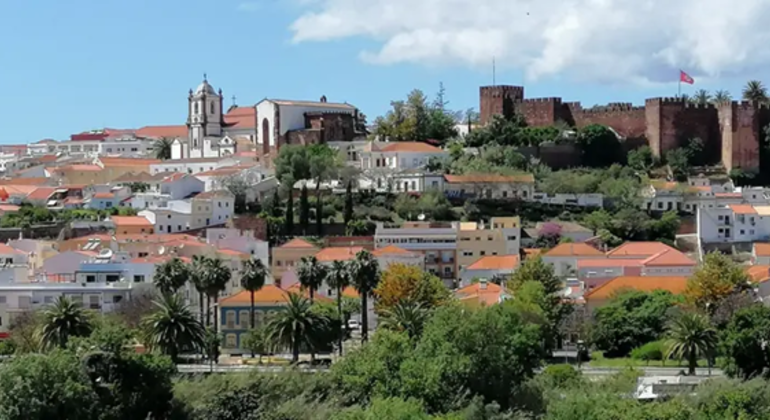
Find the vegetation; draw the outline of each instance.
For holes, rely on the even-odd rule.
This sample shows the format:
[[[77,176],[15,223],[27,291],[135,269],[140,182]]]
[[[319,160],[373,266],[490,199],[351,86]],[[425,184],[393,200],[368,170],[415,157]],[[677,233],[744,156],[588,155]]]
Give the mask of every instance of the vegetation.
[[[452,294],[439,278],[432,274],[424,271],[417,266],[400,264],[391,264],[381,275],[379,283],[373,293],[377,297],[375,308],[379,311],[387,311],[400,304],[407,302],[414,303],[424,309],[431,309],[449,302]]]
[[[455,127],[457,119],[456,114],[448,110],[443,85],[441,85],[434,101],[430,103],[422,91],[416,89],[409,93],[405,101],[395,101],[391,102],[392,109],[387,112],[385,116],[376,118],[374,122],[373,135],[381,140],[400,141],[418,141],[422,142],[433,140],[441,144],[458,135]]]

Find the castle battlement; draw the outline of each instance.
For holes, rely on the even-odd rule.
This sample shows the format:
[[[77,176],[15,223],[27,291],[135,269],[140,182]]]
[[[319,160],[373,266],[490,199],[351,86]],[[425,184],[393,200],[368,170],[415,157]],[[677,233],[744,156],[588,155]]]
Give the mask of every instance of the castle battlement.
[[[645,101],[646,104],[653,105],[664,103],[671,104],[678,104],[682,105],[686,103],[686,101],[684,98],[676,97],[659,97],[657,98],[650,98]]]
[[[542,98],[536,98],[524,99],[523,102],[526,103],[550,103],[561,104],[562,102],[562,98],[558,97],[546,97]]]
[[[635,106],[631,103],[610,103],[603,106],[598,106],[582,110],[583,113],[594,114],[621,112],[640,111],[645,109],[641,106]]]
[[[718,107],[717,106],[711,103],[699,103],[685,102],[685,107],[689,109],[715,109]]]
[[[483,86],[479,89],[482,96],[497,97],[501,97],[512,96],[520,98],[523,98],[524,91],[524,87],[520,86],[506,85],[498,85],[494,86]]]

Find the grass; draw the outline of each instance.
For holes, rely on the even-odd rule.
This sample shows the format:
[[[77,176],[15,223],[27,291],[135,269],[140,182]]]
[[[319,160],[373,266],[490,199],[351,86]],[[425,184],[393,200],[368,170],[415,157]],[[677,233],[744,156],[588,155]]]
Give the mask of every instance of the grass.
[[[686,361],[668,360],[664,363],[660,360],[654,360],[648,361],[633,359],[629,357],[619,358],[605,358],[601,351],[595,351],[591,353],[591,361],[587,363],[588,366],[595,367],[611,367],[615,368],[620,367],[664,367],[681,368],[686,369],[687,365]],[[697,361],[699,367],[708,367],[708,363],[704,358]]]

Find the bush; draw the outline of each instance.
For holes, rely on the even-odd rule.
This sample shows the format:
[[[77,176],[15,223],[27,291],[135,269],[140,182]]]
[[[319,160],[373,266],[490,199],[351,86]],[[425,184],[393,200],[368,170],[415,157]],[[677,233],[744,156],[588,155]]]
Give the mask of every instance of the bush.
[[[558,364],[554,365],[551,365],[545,368],[541,374],[541,378],[546,385],[546,386],[556,388],[562,388],[574,385],[581,378],[582,374],[572,366],[567,364]]]
[[[663,360],[664,358],[665,346],[663,341],[654,341],[645,344],[636,348],[631,351],[631,357],[636,360],[640,360],[648,362],[652,360]]]

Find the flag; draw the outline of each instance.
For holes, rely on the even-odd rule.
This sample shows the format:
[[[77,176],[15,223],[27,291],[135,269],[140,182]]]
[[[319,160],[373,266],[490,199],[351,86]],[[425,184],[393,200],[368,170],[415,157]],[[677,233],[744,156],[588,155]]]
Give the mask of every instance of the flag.
[[[683,71],[680,70],[680,82],[688,84],[694,84],[694,79],[689,75]]]

